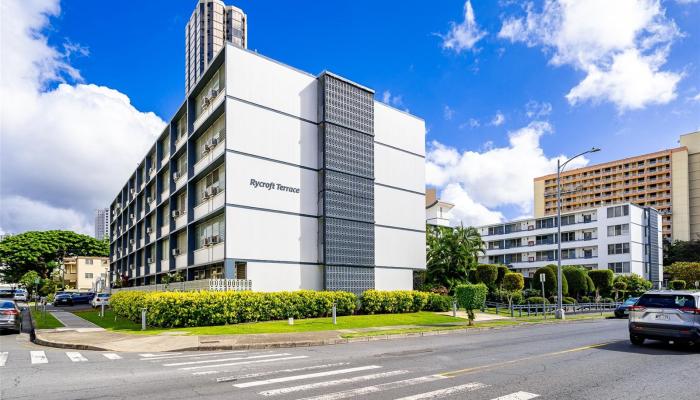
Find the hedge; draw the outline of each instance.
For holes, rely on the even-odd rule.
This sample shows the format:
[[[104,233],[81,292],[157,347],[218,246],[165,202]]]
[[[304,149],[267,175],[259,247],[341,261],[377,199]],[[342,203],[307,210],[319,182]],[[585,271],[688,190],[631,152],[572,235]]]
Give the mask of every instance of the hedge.
[[[669,282],[669,288],[673,290],[682,290],[686,288],[686,282],[683,280],[673,280]]]
[[[429,297],[429,293],[418,291],[388,291],[366,290],[361,296],[361,311],[366,314],[404,313],[421,311],[426,307]]]
[[[189,292],[155,292],[121,291],[110,297],[110,305],[116,315],[135,322],[139,322],[142,308],[148,308],[147,325],[159,327],[185,327],[219,325],[285,319],[289,317],[300,318],[324,317],[330,314],[334,302],[336,302],[338,315],[349,315],[355,311],[357,298],[354,294],[346,292],[328,292],[303,290],[292,292],[274,292],[270,293],[245,291],[215,292],[211,291]]]
[[[444,312],[452,310],[453,299],[451,297],[434,293],[429,293],[427,303],[424,309],[425,311]]]
[[[549,300],[546,299],[542,297],[531,297],[526,300],[526,303],[535,304],[543,304],[541,303],[549,304]]]

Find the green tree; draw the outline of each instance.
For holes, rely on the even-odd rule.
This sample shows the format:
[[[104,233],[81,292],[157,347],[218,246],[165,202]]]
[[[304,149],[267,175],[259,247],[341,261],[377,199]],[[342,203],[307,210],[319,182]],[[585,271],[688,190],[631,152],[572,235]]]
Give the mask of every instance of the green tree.
[[[614,274],[611,270],[592,270],[588,271],[588,275],[594,283],[595,287],[596,298],[596,302],[599,302],[601,292],[607,292],[612,287]]]
[[[472,326],[475,318],[474,311],[483,308],[485,302],[488,289],[482,282],[478,284],[461,284],[456,286],[455,291],[457,301],[460,306],[466,310],[470,326]]]
[[[673,290],[684,290],[686,287],[686,282],[683,280],[673,280],[669,282],[669,288]]]
[[[586,293],[589,294],[596,292],[596,287],[594,282],[587,272],[586,271],[586,276],[587,284],[588,288]]]
[[[507,266],[503,265],[498,265],[497,268],[497,273],[498,273],[495,285],[500,288],[502,287],[503,280],[506,274],[510,272],[510,271]]]
[[[36,281],[41,279],[39,275],[35,270],[27,272],[18,280],[21,285],[27,290],[29,295],[32,296],[35,292],[37,285]]]
[[[645,292],[651,289],[653,285],[651,281],[645,279],[638,275],[633,273],[628,275],[620,275],[614,278],[614,283],[619,282],[624,282],[626,285],[626,289],[627,293],[631,296],[639,296]]]
[[[498,276],[498,266],[491,264],[479,264],[476,268],[476,277],[479,283],[484,283],[488,288],[493,288],[497,280]]]
[[[0,270],[3,280],[7,282],[18,282],[23,275],[30,271],[35,271],[43,278],[49,278],[52,272],[64,257],[75,256],[101,256],[105,257],[109,255],[109,245],[107,241],[101,241],[88,236],[69,231],[52,230],[50,231],[32,231],[12,236],[0,242],[0,264],[5,264],[6,268]]]
[[[617,301],[620,293],[622,293],[623,297],[624,297],[625,292],[627,291],[627,284],[623,281],[614,281],[613,284],[613,291],[615,295],[615,301]]]
[[[467,282],[469,271],[476,266],[479,255],[484,253],[484,244],[478,231],[474,228],[461,226],[456,228],[428,226],[426,236],[427,268],[426,279],[428,283],[444,286],[451,291],[458,284]]]
[[[556,276],[551,268],[546,267],[542,267],[537,269],[533,277],[533,283],[539,291],[541,287],[541,280],[540,275],[545,275],[544,289],[545,287],[545,297],[552,296],[556,294],[557,290],[557,285]]]
[[[566,278],[568,285],[568,293],[572,296],[578,298],[588,292],[588,286],[586,270],[581,267],[577,266],[565,266],[562,272]]]
[[[563,266],[562,268],[562,294],[564,295],[568,295],[569,291],[568,282],[566,278],[566,276],[563,272]],[[549,264],[544,267],[551,269],[555,277],[558,279],[558,266],[555,264]],[[556,296],[556,294],[558,290],[558,287],[555,291],[554,295]]]
[[[677,262],[700,262],[700,239],[689,241],[676,241],[665,246],[664,253],[664,265],[670,265]]]
[[[503,278],[502,286],[502,290],[506,291],[509,305],[509,308],[512,307],[512,301],[514,296],[522,291],[524,287],[524,278],[521,273],[511,272],[507,272]]]
[[[671,280],[682,280],[686,282],[688,286],[695,287],[695,282],[700,282],[700,262],[676,262],[671,265],[664,268],[665,272],[669,274]]]

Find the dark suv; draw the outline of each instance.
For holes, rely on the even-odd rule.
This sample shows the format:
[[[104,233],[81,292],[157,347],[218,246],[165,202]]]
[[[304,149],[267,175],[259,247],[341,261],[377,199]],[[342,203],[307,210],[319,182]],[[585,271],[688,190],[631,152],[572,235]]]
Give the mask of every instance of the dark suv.
[[[646,339],[692,343],[700,344],[700,292],[663,290],[647,292],[641,296],[634,306],[629,307],[629,320],[628,324],[631,342],[636,345],[642,345]]]

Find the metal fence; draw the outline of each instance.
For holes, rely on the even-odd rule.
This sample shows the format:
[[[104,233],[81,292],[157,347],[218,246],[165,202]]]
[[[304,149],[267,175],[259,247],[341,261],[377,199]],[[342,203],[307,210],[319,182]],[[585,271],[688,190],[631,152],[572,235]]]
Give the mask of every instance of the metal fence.
[[[555,312],[558,308],[557,304],[529,303],[510,306],[504,303],[486,302],[482,312],[493,312],[499,314],[505,311],[512,317],[519,316],[517,317],[528,316],[536,316],[541,315],[545,317],[550,314],[554,315]],[[615,302],[611,303],[587,303],[563,304],[562,307],[566,314],[571,314],[573,315],[585,313],[601,313],[612,311],[622,304],[621,302]]]
[[[109,291],[113,294],[122,291],[142,291],[153,292],[176,291],[197,291],[201,290],[218,291],[241,291],[252,290],[252,281],[241,279],[206,279],[202,280],[195,280],[179,282],[172,282],[168,284],[158,284],[126,287],[122,288],[113,288]]]

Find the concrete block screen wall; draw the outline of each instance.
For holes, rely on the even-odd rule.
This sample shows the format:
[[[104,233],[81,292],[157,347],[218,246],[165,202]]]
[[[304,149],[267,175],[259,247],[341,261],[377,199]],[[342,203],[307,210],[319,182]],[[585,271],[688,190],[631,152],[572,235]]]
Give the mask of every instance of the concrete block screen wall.
[[[267,291],[308,289],[349,290],[358,293],[367,289],[412,289],[412,270],[425,269],[425,129],[423,120],[375,101],[373,91],[328,71],[314,76],[235,46],[226,45],[191,91],[170,124],[112,203],[110,268],[113,280],[125,275],[132,286],[158,283],[166,272],[181,271],[187,279],[220,278],[251,279],[253,290]]]

